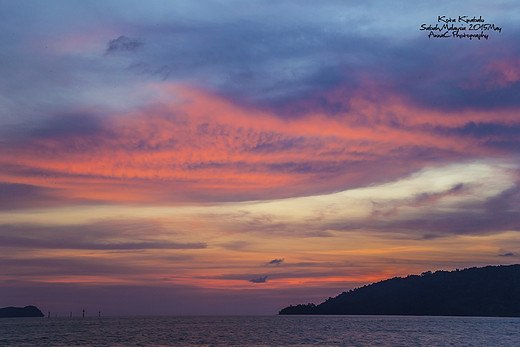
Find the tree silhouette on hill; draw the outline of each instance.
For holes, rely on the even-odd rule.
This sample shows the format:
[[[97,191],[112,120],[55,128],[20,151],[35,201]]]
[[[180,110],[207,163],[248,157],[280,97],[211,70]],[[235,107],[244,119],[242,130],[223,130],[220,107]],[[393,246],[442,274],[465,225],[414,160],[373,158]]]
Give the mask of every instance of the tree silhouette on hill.
[[[462,270],[448,271],[425,272],[420,275],[411,275],[404,278],[398,277],[385,280],[345,292],[318,305],[308,304],[286,307],[278,313],[282,315],[294,314],[347,315],[402,315],[463,316],[520,316],[520,265],[511,265],[507,266],[489,266],[481,268],[474,267]]]

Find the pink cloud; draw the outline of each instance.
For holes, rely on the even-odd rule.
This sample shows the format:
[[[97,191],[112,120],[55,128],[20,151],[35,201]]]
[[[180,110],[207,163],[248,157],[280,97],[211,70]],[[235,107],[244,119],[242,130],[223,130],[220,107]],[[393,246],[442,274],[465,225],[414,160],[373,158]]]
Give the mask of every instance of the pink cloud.
[[[434,130],[441,128],[460,127],[470,121],[497,120],[504,122],[515,120],[516,115],[511,112],[455,112],[451,114],[421,108],[396,95],[387,93],[375,100],[360,92],[349,96],[350,110],[333,118],[317,111],[298,118],[284,119],[276,114],[235,105],[220,97],[198,90],[176,85],[165,84],[153,86],[162,96],[148,107],[132,112],[97,119],[92,131],[67,133],[67,128],[58,133],[26,138],[26,142],[9,143],[0,156],[0,160],[7,169],[0,173],[0,181],[11,184],[21,184],[45,188],[45,194],[60,199],[133,203],[211,200],[236,200],[283,197],[339,190],[383,181],[401,176],[427,165],[463,158],[499,155],[500,151],[485,145],[485,139],[463,138]],[[346,96],[344,90],[338,89],[326,95],[333,102],[341,102]],[[367,94],[374,94],[374,87],[368,86]]]

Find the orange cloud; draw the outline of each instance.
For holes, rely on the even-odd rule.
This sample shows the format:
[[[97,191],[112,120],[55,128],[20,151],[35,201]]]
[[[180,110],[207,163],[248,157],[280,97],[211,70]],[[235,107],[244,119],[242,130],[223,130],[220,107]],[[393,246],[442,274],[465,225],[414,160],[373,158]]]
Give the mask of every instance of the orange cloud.
[[[0,182],[29,185],[45,188],[47,196],[59,199],[136,203],[211,200],[215,199],[234,200],[282,197],[338,190],[394,178],[429,164],[429,156],[446,160],[460,158],[496,155],[497,149],[486,147],[483,139],[459,137],[435,131],[436,127],[459,127],[470,121],[489,120],[494,114],[471,111],[449,114],[420,108],[394,95],[382,95],[375,101],[360,92],[349,96],[349,111],[334,117],[319,112],[319,107],[308,107],[317,111],[303,116],[285,119],[273,112],[263,111],[238,106],[209,93],[176,85],[165,84],[151,86],[160,96],[148,107],[129,113],[112,115],[97,120],[100,129],[85,133],[61,133],[29,137],[25,143],[9,143],[0,156],[0,162],[7,169],[0,173]],[[330,102],[341,103],[347,96],[345,90],[337,89],[326,95]],[[516,115],[500,111],[501,122],[512,121]]]

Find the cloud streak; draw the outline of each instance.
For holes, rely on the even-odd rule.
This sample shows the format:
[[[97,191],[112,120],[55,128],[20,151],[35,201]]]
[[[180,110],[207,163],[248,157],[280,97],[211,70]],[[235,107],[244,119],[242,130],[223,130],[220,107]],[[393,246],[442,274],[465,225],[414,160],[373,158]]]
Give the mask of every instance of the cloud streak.
[[[157,225],[150,225],[140,221],[119,223],[112,221],[87,225],[51,226],[42,226],[18,224],[14,225],[6,224],[0,225],[0,240],[3,247],[50,249],[102,250],[112,250],[131,251],[151,249],[163,249],[167,250],[184,249],[203,249],[208,246],[202,242],[185,243],[170,241],[163,237],[169,234],[165,231],[156,231]]]
[[[274,259],[266,263],[266,266],[272,266],[270,265],[280,266],[284,261],[284,259],[282,258],[278,259]]]
[[[262,283],[266,283],[267,281],[268,276],[261,276],[263,277],[253,278],[255,279],[250,279],[249,281],[256,284]]]

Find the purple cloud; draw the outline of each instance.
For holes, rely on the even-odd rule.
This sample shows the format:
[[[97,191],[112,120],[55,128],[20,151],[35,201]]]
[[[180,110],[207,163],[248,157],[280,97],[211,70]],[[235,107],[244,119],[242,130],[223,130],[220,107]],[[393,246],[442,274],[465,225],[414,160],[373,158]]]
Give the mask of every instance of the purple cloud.
[[[267,281],[268,276],[267,275],[265,276],[252,279],[249,280],[250,282],[255,283],[266,283]]]
[[[282,258],[278,259],[274,259],[266,263],[266,266],[274,265],[276,266],[280,266],[284,261],[284,259]]]
[[[164,233],[153,224],[149,224],[138,221],[131,222],[127,220],[123,223],[117,222],[110,222],[71,226],[48,226],[14,225],[4,224],[0,226],[0,244],[4,247],[15,247],[49,249],[107,250],[132,251],[150,249],[203,249],[207,247],[206,243],[200,242],[193,242],[183,243],[161,240],[157,237]],[[124,235],[124,240],[121,240],[121,235]]]
[[[107,44],[106,54],[113,54],[117,52],[131,52],[141,48],[144,44],[143,42],[137,39],[124,36],[119,36],[118,38],[113,40],[109,41],[108,46]]]

